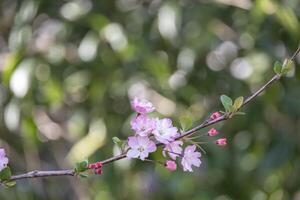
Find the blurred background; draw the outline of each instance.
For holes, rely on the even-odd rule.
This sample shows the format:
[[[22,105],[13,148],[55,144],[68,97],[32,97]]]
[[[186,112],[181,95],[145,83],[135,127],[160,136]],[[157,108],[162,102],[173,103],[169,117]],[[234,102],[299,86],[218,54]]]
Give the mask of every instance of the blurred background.
[[[282,60],[294,52],[300,40],[300,2],[296,0],[180,0],[176,1],[150,0],[76,0],[72,1],[50,0],[2,0],[0,4],[0,72],[1,76],[0,91],[0,146],[5,148],[10,159],[10,165],[14,174],[36,169],[46,170],[72,168],[75,162],[85,160],[98,161],[119,153],[111,138],[115,136],[125,140],[131,133],[129,122],[133,115],[129,101],[135,96],[147,98],[153,102],[157,109],[156,115],[170,117],[179,128],[179,118],[186,116],[192,118],[194,126],[214,111],[222,109],[219,100],[221,93],[232,97],[247,96],[273,76],[272,66],[275,60]],[[12,199],[30,200],[35,199],[100,200],[128,199],[132,200],[147,199],[164,200],[168,199],[235,200],[300,200],[300,68],[296,68],[285,78],[271,87],[262,96],[242,110],[247,114],[215,126],[221,132],[220,137],[228,137],[229,145],[223,149],[210,143],[202,146],[208,152],[202,156],[203,165],[193,173],[185,173],[181,170],[171,173],[160,166],[135,160],[123,160],[104,167],[102,176],[93,175],[87,179],[60,177],[18,181],[17,186],[10,189],[0,188],[0,199]],[[159,160],[163,157],[158,151],[150,157]],[[201,138],[201,140],[210,142],[212,138]]]

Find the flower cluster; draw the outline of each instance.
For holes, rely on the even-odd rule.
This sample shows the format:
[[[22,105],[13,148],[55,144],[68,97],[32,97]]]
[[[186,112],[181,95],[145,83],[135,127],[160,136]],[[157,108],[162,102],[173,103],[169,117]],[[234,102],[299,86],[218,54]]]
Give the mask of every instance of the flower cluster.
[[[134,131],[135,135],[128,138],[128,145],[127,158],[138,158],[144,160],[148,157],[150,153],[157,151],[157,143],[164,145],[162,153],[164,157],[168,157],[172,160],[167,160],[164,164],[167,170],[174,171],[177,169],[177,165],[175,161],[179,158],[181,158],[181,164],[184,171],[188,171],[192,172],[192,166],[199,167],[201,163],[200,159],[201,153],[196,150],[196,145],[189,145],[183,150],[184,143],[180,140],[176,140],[180,135],[180,134],[177,128],[173,126],[172,120],[168,118],[158,119],[160,118],[152,118],[147,115],[155,110],[155,108],[152,104],[152,103],[144,99],[135,98],[131,103],[132,109],[138,113],[132,120],[130,124],[133,131]]]
[[[88,165],[88,169],[93,169],[95,173],[95,174],[100,175],[102,174],[102,163],[100,162],[95,162],[97,163],[93,163]]]
[[[6,156],[5,150],[2,148],[0,148],[0,171],[1,171],[5,168],[6,168],[9,161],[9,160]]]

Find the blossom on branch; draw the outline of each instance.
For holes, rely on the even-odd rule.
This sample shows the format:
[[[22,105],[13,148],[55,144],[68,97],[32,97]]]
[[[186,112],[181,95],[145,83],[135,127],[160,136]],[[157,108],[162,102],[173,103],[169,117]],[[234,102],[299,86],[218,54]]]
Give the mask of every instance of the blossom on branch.
[[[170,171],[175,171],[177,169],[177,165],[176,162],[175,162],[171,160],[167,160],[165,164],[166,169],[168,169]]]
[[[213,120],[217,119],[217,118],[221,117],[221,114],[219,112],[215,112],[211,114],[210,119]]]
[[[141,136],[148,136],[155,128],[155,120],[150,118],[146,115],[142,114],[132,119],[130,125],[131,123],[131,129],[137,134]]]
[[[6,168],[9,161],[9,160],[6,156],[5,149],[1,148],[0,149],[0,171],[1,171],[5,168]]]
[[[88,166],[89,169],[94,169],[95,174],[101,175],[102,173],[102,163],[101,162],[98,162],[90,164]]]
[[[217,140],[214,142],[214,143],[220,146],[226,146],[227,144],[227,139],[225,138],[221,138]]]
[[[164,157],[166,157],[166,153],[174,160],[176,160],[177,157],[181,155],[182,151],[182,147],[180,147],[184,144],[183,143],[182,141],[176,141],[172,142],[168,144],[166,144],[163,150],[163,152],[162,152]]]
[[[215,129],[213,128],[209,130],[208,133],[209,136],[216,136],[219,132]]]
[[[149,113],[154,111],[155,109],[155,108],[152,103],[145,99],[140,99],[136,97],[135,97],[133,101],[132,100],[131,105],[133,109],[134,110],[138,113],[143,114]]]
[[[184,172],[185,171],[193,172],[192,166],[200,167],[201,162],[200,157],[201,157],[201,153],[196,151],[196,146],[194,145],[190,145],[185,148],[184,153],[181,164],[182,164]]]
[[[148,157],[149,153],[155,152],[157,148],[155,143],[148,138],[148,137],[137,136],[133,136],[128,138],[128,145],[130,148],[126,155],[129,158],[138,158],[138,157],[142,160],[144,160]]]
[[[174,141],[177,136],[179,135],[178,130],[177,128],[172,125],[172,123],[171,119],[165,118],[163,119],[156,119],[156,127],[153,133],[156,139],[157,140],[162,143],[167,144]]]

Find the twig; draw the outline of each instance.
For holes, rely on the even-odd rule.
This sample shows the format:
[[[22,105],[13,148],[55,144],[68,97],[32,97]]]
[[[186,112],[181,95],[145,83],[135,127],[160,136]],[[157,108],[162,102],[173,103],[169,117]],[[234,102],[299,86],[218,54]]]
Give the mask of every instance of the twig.
[[[75,174],[74,170],[72,169],[68,169],[66,170],[45,171],[40,171],[36,170],[32,171],[22,174],[11,176],[10,180],[12,181],[21,179],[30,178],[44,177],[55,176],[74,176]]]
[[[68,170],[63,170],[43,171],[39,171],[37,170],[29,172],[22,174],[11,176],[10,180],[17,180],[31,178],[45,177],[60,176],[72,176],[76,175],[74,169],[66,169]],[[230,119],[230,118],[226,113],[218,118],[213,120],[208,119],[203,122],[199,125],[183,133],[174,140],[179,140],[185,137],[190,136],[194,134],[199,130],[217,123],[223,121]],[[270,79],[270,80],[254,93],[246,99],[241,107],[243,107],[252,101],[260,94],[275,82],[279,80],[281,76],[277,74]],[[122,154],[112,157],[102,161],[100,162],[104,165],[114,162],[118,160],[126,158],[126,153],[122,153]],[[299,54],[300,50],[300,45],[289,60],[294,61],[297,55]],[[158,143],[155,145],[159,146],[163,145],[162,143]]]

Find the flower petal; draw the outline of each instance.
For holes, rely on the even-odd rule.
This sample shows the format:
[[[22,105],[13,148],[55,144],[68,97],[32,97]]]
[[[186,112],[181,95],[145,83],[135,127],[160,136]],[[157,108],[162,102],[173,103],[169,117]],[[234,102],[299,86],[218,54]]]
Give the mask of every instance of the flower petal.
[[[126,156],[129,158],[135,158],[139,157],[140,153],[138,150],[134,149],[131,149],[127,152]]]

